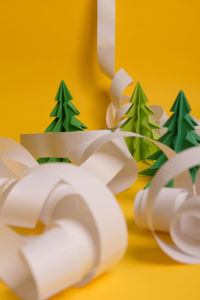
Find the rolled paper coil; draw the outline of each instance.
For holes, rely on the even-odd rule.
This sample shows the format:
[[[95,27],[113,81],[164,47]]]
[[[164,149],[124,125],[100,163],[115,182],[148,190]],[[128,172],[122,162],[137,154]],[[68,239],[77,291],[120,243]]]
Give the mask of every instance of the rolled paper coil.
[[[155,201],[153,209],[152,214],[154,229],[158,231],[166,232],[170,232],[170,226],[174,218],[179,207],[187,200],[188,196],[188,191],[183,189],[173,188],[163,188],[160,192]],[[134,205],[134,218],[137,225],[142,228],[149,229],[149,227],[146,215],[146,207],[147,197],[149,189],[144,190],[140,190],[137,194],[135,198]]]
[[[188,199],[188,200],[183,202],[183,203],[179,208],[170,227],[170,233],[173,240],[180,249],[191,256],[195,256],[197,260],[200,256],[200,250],[199,252],[200,246],[200,196],[195,196]]]
[[[63,163],[50,163],[39,165],[27,150],[12,140],[5,138],[0,138],[0,188],[1,195],[0,224],[0,238],[2,242],[0,246],[0,278],[21,298],[27,300],[34,300],[45,299],[70,286],[81,285],[86,283],[107,270],[121,259],[127,246],[127,230],[124,218],[119,206],[114,196],[107,186],[98,178],[82,167]],[[39,220],[44,224],[45,230],[39,235],[24,236],[13,230],[9,225],[27,228],[34,228]],[[17,270],[17,276],[12,270]]]

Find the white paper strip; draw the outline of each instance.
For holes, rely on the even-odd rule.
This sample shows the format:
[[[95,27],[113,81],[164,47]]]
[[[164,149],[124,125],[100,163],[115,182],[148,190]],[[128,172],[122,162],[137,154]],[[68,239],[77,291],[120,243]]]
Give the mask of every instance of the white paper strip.
[[[3,151],[0,155],[0,160],[4,166],[0,171],[3,178],[8,174],[7,170],[12,166],[12,171],[2,184],[1,188],[2,194],[0,216],[2,222],[6,224],[0,226],[0,237],[3,245],[0,249],[0,263],[5,266],[6,270],[0,268],[0,275],[3,281],[21,297],[29,300],[31,295],[32,299],[44,299],[69,286],[86,282],[106,270],[122,257],[127,243],[127,235],[124,219],[117,203],[113,195],[106,185],[113,191],[125,190],[137,178],[137,165],[128,151],[123,138],[127,136],[138,137],[142,136],[128,132],[123,132],[118,129],[114,132],[108,131],[89,131],[73,133],[51,133],[23,135],[21,139],[31,153],[15,142],[5,138],[0,139],[0,149],[4,149],[6,143],[9,156]],[[151,141],[161,148],[169,159],[167,173],[160,172],[159,178],[166,181],[171,173],[175,177],[180,173],[180,167],[185,171],[190,164],[183,168],[182,159],[176,160],[176,167],[174,172],[174,151],[156,141]],[[15,225],[25,227],[34,227],[39,219],[47,226],[47,231],[32,239],[23,237],[9,229],[7,225]],[[31,154],[41,157],[68,157],[79,166],[63,163],[51,163],[38,166]],[[192,194],[192,183],[190,173],[187,171],[176,178],[176,185],[188,187],[188,191]],[[149,205],[149,191],[147,201],[148,225],[151,218],[151,206],[156,198],[153,194]],[[20,269],[21,274],[17,279],[11,274],[14,266]],[[46,278],[45,275],[49,268],[55,268],[55,279],[52,273]],[[164,248],[163,243],[154,233],[160,247]],[[169,256],[181,261],[180,256],[175,257],[165,249]],[[64,257],[60,252],[59,242],[64,250]],[[56,245],[49,253],[48,249],[52,243]],[[160,187],[159,180],[155,184],[157,191]],[[58,262],[55,267],[54,262],[59,258]],[[70,261],[72,265],[66,269]],[[44,258],[48,251],[49,256]],[[15,161],[15,148],[17,160]],[[177,236],[176,231],[173,236]]]
[[[166,254],[176,261],[188,264],[200,264],[200,241],[199,237],[200,227],[200,199],[197,193],[199,192],[199,172],[197,175],[195,189],[193,189],[192,183],[186,186],[187,183],[183,176],[179,183],[179,187],[183,190],[169,189],[163,187],[172,179],[186,170],[200,164],[200,147],[193,147],[182,152],[176,155],[164,164],[158,171],[154,177],[148,190],[138,192],[140,193],[137,197],[135,207],[136,207],[135,214],[137,224],[143,227],[148,227],[152,232],[158,244]],[[174,243],[174,245],[166,243],[160,239],[155,230],[167,231],[169,232]]]
[[[112,128],[116,127],[118,123],[117,118],[117,114],[120,106],[126,103],[129,102],[130,97],[123,98],[122,94],[125,88],[130,85],[134,80],[127,74],[125,70],[121,69],[115,74],[115,0],[98,0],[97,33],[97,42],[98,56],[99,64],[103,72],[112,80],[110,93],[112,102],[110,104],[107,111],[106,120],[108,128]],[[126,102],[124,103],[124,98]]]
[[[49,133],[26,135],[21,135],[21,142],[24,147],[31,152],[34,157],[70,157],[70,160],[75,164],[80,165],[100,178],[114,193],[118,193],[124,190],[133,184],[137,176],[137,165],[129,152],[123,139],[115,139],[114,136],[119,137],[117,132],[113,133],[108,130],[101,130],[99,131],[88,131],[60,133]]]
[[[101,70],[112,80],[110,89],[111,101],[110,105],[108,107],[106,117],[106,121],[108,128],[120,127],[124,121],[122,119],[127,111],[128,109],[126,105],[130,100],[130,96],[122,95],[124,90],[133,83],[133,80],[126,71],[122,68],[115,73],[115,0],[98,0],[97,32],[97,43],[98,59]],[[162,107],[155,105],[150,107],[155,114],[154,118],[159,125],[163,125],[166,120],[167,116]],[[159,131],[160,135],[165,131]]]
[[[111,86],[111,103],[108,108],[106,119],[108,127],[119,127],[124,121],[120,120],[125,112],[125,108],[120,108],[125,102],[122,98],[122,92],[128,85],[132,83],[132,80],[128,74],[122,69],[117,72],[115,76],[113,76],[114,72],[114,49],[115,45],[114,41],[115,31],[115,21],[114,17],[115,5],[115,1],[98,0],[98,46],[98,51],[101,55],[99,57],[99,62],[103,72],[113,79]],[[188,164],[189,158],[187,153],[185,162],[182,156],[177,156],[174,160],[170,161],[163,166],[166,170],[166,174],[161,167],[161,169],[154,178],[147,196],[146,203],[148,225],[152,231],[160,247],[171,257],[181,262],[190,263],[198,263],[200,259],[188,255],[195,255],[200,256],[198,251],[196,252],[191,249],[191,243],[195,243],[194,237],[193,235],[193,240],[187,243],[180,238],[180,234],[177,234],[183,226],[181,227],[180,223],[184,223],[179,215],[179,221],[174,221],[171,234],[174,240],[176,245],[179,245],[180,249],[165,243],[159,239],[159,237],[154,233],[153,216],[153,204],[156,200],[157,193],[160,191],[161,187],[168,183],[168,181],[178,174],[180,174],[182,169],[186,170],[192,165]],[[163,109],[158,106],[151,107],[155,114],[154,118],[161,127],[167,119],[167,117]],[[189,192],[192,192],[193,188],[190,179],[189,183],[181,174],[176,182],[178,187],[187,187]],[[190,218],[190,224],[197,224],[198,214],[196,214],[194,218]],[[194,160],[194,165],[198,165],[198,159],[195,155]],[[197,120],[198,125],[195,132],[199,133],[199,121]],[[193,207],[189,205],[192,214],[194,214]],[[195,232],[192,228],[188,233]],[[159,132],[160,134],[164,134],[164,130]],[[106,11],[104,15],[103,11],[104,7]],[[184,219],[189,222],[188,217]],[[100,25],[105,23],[105,27]],[[182,252],[183,249],[186,253]]]
[[[178,209],[188,197],[188,193],[187,190],[174,188],[162,188],[153,205],[152,217],[154,225],[154,230],[164,232],[169,232],[171,224]],[[144,190],[140,190],[137,194],[134,201],[134,219],[137,225],[140,227],[147,229],[149,228],[146,215],[146,205],[149,189]]]
[[[0,149],[4,149],[6,144],[9,157],[5,162],[3,157],[8,155],[4,152],[0,153],[0,160],[9,168],[10,163],[14,162],[15,154],[18,163],[30,165],[34,165],[19,171],[19,179],[15,179],[10,175],[5,183],[1,186],[0,235],[1,244],[0,249],[0,277],[14,292],[24,299],[45,299],[63,289],[72,285],[85,283],[109,268],[123,256],[127,243],[127,232],[124,218],[115,198],[103,182],[82,167],[64,163],[53,163],[38,165],[32,156],[21,146],[9,139],[4,138],[0,140]],[[46,230],[41,234],[32,238],[22,236],[6,226],[11,225],[33,229],[39,220],[46,225]],[[13,272],[14,268],[18,270],[17,277]],[[16,167],[14,175],[18,172]],[[53,150],[49,151],[54,154]]]
[[[115,0],[100,0],[102,1],[98,1],[98,5],[97,12],[98,10],[97,22],[98,26],[97,27],[97,44],[98,56],[99,64],[103,72],[112,79],[114,77],[115,61]]]

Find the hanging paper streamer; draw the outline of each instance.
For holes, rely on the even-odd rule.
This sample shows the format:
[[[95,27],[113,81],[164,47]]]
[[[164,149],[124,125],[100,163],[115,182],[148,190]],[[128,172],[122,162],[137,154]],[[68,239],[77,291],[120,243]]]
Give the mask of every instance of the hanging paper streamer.
[[[128,103],[130,98],[127,96],[122,96],[124,89],[132,83],[133,79],[128,75],[124,69],[120,69],[115,75],[115,0],[98,0],[98,7],[97,30],[97,42],[98,56],[99,64],[102,70],[112,81],[110,93],[111,95],[111,102],[108,108],[107,113],[106,119],[107,125],[110,128],[116,127],[122,117],[128,109],[128,104],[124,107],[120,108],[124,104]]]
[[[133,83],[133,80],[126,71],[122,68],[115,73],[115,0],[98,0],[97,43],[98,56],[99,64],[102,70],[112,81],[110,91],[111,98],[111,102],[109,106],[107,111],[106,120],[108,128],[120,127],[122,123],[125,119],[121,120],[129,108],[131,104],[129,103],[130,97],[126,95],[122,95],[123,91],[130,85]],[[157,105],[153,105],[151,108],[155,114],[154,118],[158,123],[159,127],[163,125],[167,119],[167,115],[161,106]],[[160,131],[158,132],[162,134],[164,132]]]

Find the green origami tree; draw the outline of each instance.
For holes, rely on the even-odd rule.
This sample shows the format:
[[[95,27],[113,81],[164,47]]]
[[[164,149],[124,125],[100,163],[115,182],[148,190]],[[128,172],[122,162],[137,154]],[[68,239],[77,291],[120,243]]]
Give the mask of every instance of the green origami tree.
[[[51,113],[50,116],[55,118],[47,128],[44,132],[58,132],[79,131],[88,128],[75,117],[79,115],[79,111],[76,108],[72,103],[71,100],[74,100],[73,99],[64,81],[62,80],[56,95],[55,99],[57,103],[55,107]],[[39,158],[38,161],[39,163],[52,162],[70,162],[68,158]]]
[[[160,127],[155,123],[151,117],[154,113],[147,104],[148,100],[146,96],[140,83],[137,83],[136,87],[130,100],[132,104],[126,114],[128,118],[121,126],[122,131],[129,131],[134,132],[153,139],[157,139],[159,136],[155,133],[154,129],[159,129]],[[145,139],[129,137],[126,137],[125,140],[130,152],[136,161],[143,160],[153,153],[158,150],[157,146],[151,142]]]
[[[200,142],[200,136],[196,134],[195,129],[196,123],[189,113],[191,110],[183,91],[180,91],[170,111],[174,113],[167,121],[163,126],[169,129],[164,135],[160,137],[158,141],[161,142],[170,147],[177,153],[182,151],[190,147],[198,146]],[[149,168],[139,173],[145,175],[153,176],[157,171],[167,160],[167,158],[161,150],[148,157],[148,159],[155,160],[157,161]],[[194,183],[197,170],[198,170],[198,166],[191,169],[190,170],[191,175]],[[173,180],[168,183],[167,187],[168,186],[173,186]],[[146,186],[147,188],[150,184],[150,181]]]

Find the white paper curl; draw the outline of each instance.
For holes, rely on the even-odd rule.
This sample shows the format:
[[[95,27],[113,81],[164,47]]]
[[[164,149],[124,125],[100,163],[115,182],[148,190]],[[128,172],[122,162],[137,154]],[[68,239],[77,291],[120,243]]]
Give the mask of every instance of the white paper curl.
[[[112,132],[108,130],[67,133],[50,133],[22,135],[21,139],[22,143],[30,152],[12,140],[4,138],[0,138],[0,160],[2,167],[0,167],[1,183],[0,236],[2,246],[0,248],[0,275],[1,279],[23,299],[44,299],[69,286],[84,283],[106,270],[122,257],[127,243],[127,234],[124,219],[115,198],[112,193],[124,190],[133,183],[137,176],[137,165],[127,149],[123,138],[129,136],[150,139],[130,132],[124,132],[119,130]],[[34,228],[38,220],[45,224],[47,230],[39,236],[25,238],[6,226],[11,225],[29,228]],[[42,157],[66,157],[79,166],[63,163],[49,163],[38,166],[32,155]],[[178,187],[184,184],[192,194],[192,183],[190,173],[186,171],[178,177],[179,172],[174,173],[175,181]],[[161,143],[151,140],[164,151],[170,162],[174,159],[174,151]],[[12,272],[15,267],[19,269],[19,275],[17,279],[13,276]],[[55,268],[55,273],[47,276],[49,268]],[[174,165],[173,161],[167,171],[168,177]],[[160,173],[160,177],[163,181],[166,173]],[[53,242],[54,246],[51,251],[47,251]],[[61,253],[60,248],[66,249]],[[183,165],[181,159],[178,164]],[[159,181],[155,187],[159,188]],[[57,265],[53,263],[58,259]],[[162,241],[158,243],[162,247]]]
[[[6,148],[8,152],[1,151],[0,160],[4,166],[1,170],[1,176],[5,178],[0,187],[1,197],[0,222],[0,278],[18,295],[23,299],[45,299],[65,288],[73,285],[85,283],[109,268],[123,256],[127,243],[127,232],[125,222],[121,211],[114,196],[102,181],[82,167],[64,163],[48,163],[40,166],[22,146],[7,138],[0,138],[0,149]],[[32,238],[23,236],[14,231],[7,225],[29,228],[34,228],[39,220],[46,226],[46,230],[41,234]],[[7,169],[12,163],[17,165],[13,173],[8,174]],[[18,164],[25,167],[17,170]],[[18,271],[16,277],[13,269]],[[6,162],[4,156],[8,157]]]
[[[124,90],[134,81],[126,71],[122,68],[115,73],[115,0],[98,0],[97,30],[97,43],[98,59],[101,70],[112,80],[110,90],[111,102],[108,107],[106,117],[106,121],[108,128],[120,127],[124,121],[123,117],[124,117],[130,105],[130,97],[126,95],[122,95]],[[154,118],[159,126],[163,125],[167,117],[165,112],[162,107],[158,105],[150,106],[154,113]],[[161,134],[164,132],[162,130],[158,132]]]
[[[136,201],[136,208],[135,212],[136,216],[137,224],[143,227],[148,227],[152,232],[158,244],[165,253],[173,259],[179,262],[189,264],[200,264],[200,241],[199,237],[200,229],[200,209],[199,184],[200,173],[198,172],[196,178],[195,189],[191,182],[189,184],[183,175],[182,178],[179,182],[179,187],[183,190],[169,189],[163,188],[167,183],[176,176],[187,170],[200,164],[200,147],[193,147],[175,155],[161,167],[153,178],[152,182],[148,190],[139,193],[145,193],[143,200],[138,194]],[[165,231],[169,232],[174,244],[167,243],[160,239],[160,238],[154,230]],[[164,227],[160,223],[159,219],[166,218],[167,211],[171,207],[172,208]],[[137,208],[141,200],[144,206],[141,214],[141,210]],[[184,190],[185,195],[181,196]],[[178,200],[182,197],[181,201]]]

